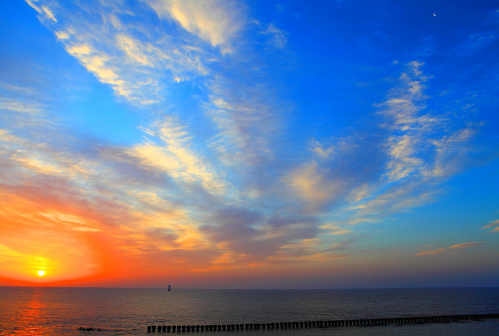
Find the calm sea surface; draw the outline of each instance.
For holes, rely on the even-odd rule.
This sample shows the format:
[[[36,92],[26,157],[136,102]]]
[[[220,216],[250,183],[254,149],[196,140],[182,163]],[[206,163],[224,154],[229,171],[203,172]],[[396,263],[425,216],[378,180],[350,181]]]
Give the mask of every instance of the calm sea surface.
[[[0,287],[0,335],[147,335],[146,329],[147,325],[249,323],[318,320],[351,319],[438,315],[499,313],[499,288],[437,289],[373,289],[351,290],[185,290],[173,289],[170,293],[163,289],[64,288],[10,287]],[[369,327],[340,327],[324,329],[274,330],[215,332],[198,332],[198,334],[217,335],[303,336],[308,335],[459,335],[499,335],[499,319],[490,319],[483,322],[414,325]],[[104,329],[106,331],[80,331],[78,327],[90,327]]]

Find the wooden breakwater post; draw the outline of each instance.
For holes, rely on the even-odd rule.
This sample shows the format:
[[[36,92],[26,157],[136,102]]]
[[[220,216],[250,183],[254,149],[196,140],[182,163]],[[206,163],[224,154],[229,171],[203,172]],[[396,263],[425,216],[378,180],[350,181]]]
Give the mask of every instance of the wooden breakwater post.
[[[391,324],[397,325],[408,324],[441,323],[446,323],[468,321],[482,321],[485,319],[499,318],[499,312],[492,314],[449,315],[433,316],[409,317],[386,318],[370,319],[344,320],[316,321],[281,322],[263,323],[227,324],[205,325],[155,325],[147,326],[147,332],[165,332],[169,333],[209,331],[228,331],[251,330],[262,330],[316,328],[341,327],[354,326],[362,327],[373,326],[385,326]]]

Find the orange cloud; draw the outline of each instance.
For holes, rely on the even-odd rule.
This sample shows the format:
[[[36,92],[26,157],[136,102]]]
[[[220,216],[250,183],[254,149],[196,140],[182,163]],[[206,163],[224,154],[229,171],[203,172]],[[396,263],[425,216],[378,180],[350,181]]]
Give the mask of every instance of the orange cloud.
[[[449,249],[441,248],[441,249],[429,251],[423,252],[414,255],[418,256],[421,256],[434,254],[438,254],[449,251]]]
[[[427,255],[438,254],[452,251],[452,249],[464,249],[466,248],[479,246],[483,244],[483,242],[469,242],[471,243],[466,243],[453,245],[448,248],[441,248],[437,250],[428,251],[422,252],[415,254],[415,256],[422,256]]]

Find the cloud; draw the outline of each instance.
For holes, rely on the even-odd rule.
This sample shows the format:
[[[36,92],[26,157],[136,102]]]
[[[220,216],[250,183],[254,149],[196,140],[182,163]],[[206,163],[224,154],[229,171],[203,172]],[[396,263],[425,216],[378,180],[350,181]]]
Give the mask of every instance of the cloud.
[[[372,194],[374,190],[374,186],[365,183],[350,191],[346,199],[352,203],[356,203],[372,195]]]
[[[187,183],[194,182],[199,182],[208,192],[218,194],[225,192],[226,183],[217,177],[215,170],[203,159],[192,150],[188,144],[190,139],[186,131],[184,126],[179,125],[177,121],[172,118],[166,118],[160,123],[155,124],[156,131],[154,132],[161,141],[163,145],[158,146],[150,142],[135,146],[127,152],[130,156],[139,158],[142,165],[150,166],[168,173],[172,178],[181,179]]]
[[[210,99],[210,104],[206,106],[205,112],[214,122],[219,133],[212,138],[210,145],[227,165],[235,165],[244,164],[252,166],[258,166],[275,159],[273,148],[274,141],[282,133],[283,123],[280,116],[288,110],[286,104],[281,102],[281,106],[277,105],[278,101],[273,90],[260,83],[254,79],[254,75],[243,70],[244,78],[231,79],[219,76],[210,83],[211,94]]]
[[[320,143],[317,143],[317,147],[313,148],[313,152],[318,156],[323,159],[328,159],[333,153],[333,148],[329,148],[325,149],[322,148]]]
[[[377,193],[368,200],[351,206],[346,209],[351,210],[356,210],[356,216],[377,215],[381,215],[406,211],[409,209],[427,204],[435,200],[435,197],[439,195],[442,191],[438,190],[426,190],[426,185],[420,182],[414,182],[411,184],[405,184],[402,186],[393,185],[388,187],[381,193]]]
[[[375,187],[371,184],[377,182],[387,156],[383,153],[383,147],[378,134],[360,134],[355,133],[341,138],[328,139],[326,143],[313,140],[310,150],[317,159],[313,159],[307,163],[293,169],[284,181],[290,188],[296,192],[296,196],[306,202],[305,208],[309,211],[325,212],[336,206],[337,207],[345,203],[345,201],[360,200],[372,196]]]
[[[483,242],[473,242],[469,243],[466,243],[454,245],[453,245],[449,248],[453,249],[456,248],[460,249],[465,248],[479,246],[483,244]]]
[[[52,11],[48,6],[44,5],[39,6],[35,3],[38,3],[38,0],[25,0],[28,5],[29,5],[38,12],[40,20],[44,21],[44,20],[48,19],[55,23],[57,22],[57,20],[54,15]]]
[[[213,46],[222,46],[222,52],[230,52],[231,41],[241,29],[244,23],[244,19],[240,13],[240,9],[232,2],[221,0],[148,0],[144,1],[153,8],[160,18],[169,18],[174,20],[180,24],[184,29],[193,34],[208,42]]]
[[[444,252],[448,252],[449,250],[450,249],[441,248],[437,250],[436,250],[421,252],[417,254],[414,255],[418,256],[431,255],[435,254],[439,254]]]
[[[386,102],[380,105],[382,109],[380,113],[386,117],[388,121],[380,126],[389,131],[386,143],[387,160],[383,177],[377,184],[369,189],[372,200],[365,191],[361,194],[365,202],[353,207],[359,210],[360,214],[375,213],[381,211],[387,213],[418,206],[433,201],[439,193],[438,188],[428,190],[428,182],[447,177],[459,171],[469,159],[468,155],[472,149],[470,143],[476,131],[472,126],[454,130],[448,119],[440,116],[424,113],[426,97],[423,92],[428,78],[422,71],[423,63],[412,62],[407,65],[407,73],[403,73],[399,78],[400,86],[392,89],[387,98]],[[385,191],[379,194],[378,190],[382,185]],[[367,190],[367,185],[358,191]],[[410,72],[416,79],[409,76]]]
[[[269,37],[268,41],[267,43],[275,47],[276,48],[281,49],[285,47],[287,42],[287,38],[286,33],[279,29],[272,23],[270,23],[266,31],[262,32],[262,33],[268,35]]]
[[[136,25],[123,23],[128,17],[141,15],[138,7],[127,6],[113,2],[109,2],[104,6],[96,5],[91,12],[82,2],[70,8],[64,3],[58,4],[58,12],[59,18],[54,24],[49,26],[70,55],[74,57],[101,82],[110,85],[118,96],[136,105],[149,105],[162,101],[173,83],[207,75],[208,70],[202,58],[213,58],[188,40],[177,40],[159,32],[152,26],[148,24]]]
[[[45,15],[51,19],[52,21],[57,22],[57,21],[53,13],[50,8],[46,6],[43,6],[41,7]]]
[[[314,237],[317,235],[318,231],[315,225],[316,219],[312,217],[278,216],[267,218],[258,212],[242,208],[230,207],[225,207],[206,217],[203,222],[208,223],[201,227],[202,232],[212,241],[216,243],[221,252],[221,258],[218,263],[235,266],[239,265],[287,263],[303,262],[316,258],[318,254],[325,253],[324,249]],[[336,255],[327,256],[323,254],[322,258],[336,258]]]
[[[151,62],[148,60],[148,56],[141,51],[145,48],[142,46],[130,36],[124,34],[120,34],[116,36],[116,39],[119,47],[126,52],[127,56],[133,61],[145,66],[152,66]]]
[[[469,145],[470,141],[476,133],[476,130],[471,128],[467,128],[458,130],[451,134],[433,142],[436,149],[436,157],[432,171],[428,174],[438,177],[444,177],[456,172],[460,169],[464,162],[466,162],[467,156],[473,149],[471,145]]]
[[[319,171],[318,163],[310,163],[292,172],[288,178],[289,184],[295,191],[297,196],[303,199],[307,204],[307,211],[315,211],[318,207],[322,207],[328,202],[333,201],[341,196],[342,185],[342,181],[338,180],[328,180],[323,172]]]
[[[34,144],[29,140],[3,132],[1,139],[3,143],[2,160],[8,157],[9,166],[3,166],[0,175],[0,202],[4,205],[0,212],[2,242],[13,241],[23,249],[33,249],[68,270],[66,275],[57,275],[61,280],[66,276],[77,277],[116,270],[116,266],[109,266],[110,258],[119,257],[122,261],[126,260],[131,270],[138,266],[145,254],[152,260],[165,251],[169,251],[172,262],[187,262],[192,265],[199,265],[197,260],[191,259],[199,256],[188,251],[198,249],[205,250],[203,258],[216,258],[216,254],[209,253],[210,246],[196,227],[200,224],[189,216],[187,208],[175,197],[174,202],[170,202],[168,193],[156,182],[157,178],[155,171],[146,169],[133,156],[127,156],[125,149],[103,148],[96,158],[89,155],[82,157],[75,149],[70,141],[66,141],[64,150],[55,150],[50,146]],[[75,248],[79,251],[87,249],[78,259],[81,266],[81,271],[72,271],[65,256],[59,249],[71,250]],[[44,243],[28,244],[17,238],[15,232],[20,229],[31,234],[44,236]],[[11,155],[16,151],[24,153],[21,158],[13,159]],[[18,274],[19,270],[8,267],[12,274]],[[50,248],[42,247],[46,245],[57,244]],[[87,235],[93,235],[91,239],[87,239]]]
[[[136,100],[135,91],[137,87],[136,85],[122,79],[118,74],[119,69],[112,66],[109,61],[110,57],[105,54],[98,52],[84,43],[83,45],[74,45],[67,48],[68,53],[75,57],[91,72],[102,82],[111,85],[117,94],[126,98],[131,101]]]
[[[415,256],[421,256],[437,254],[451,252],[453,252],[453,249],[465,249],[471,247],[475,247],[479,246],[483,244],[483,242],[472,242],[468,243],[464,243],[462,244],[453,245],[448,248],[441,248],[437,250],[428,251],[422,252],[415,254]]]
[[[337,235],[343,235],[348,234],[352,232],[351,230],[343,229],[336,225],[332,224],[325,224],[320,227],[320,228],[324,230],[328,230],[328,234]]]
[[[450,176],[461,170],[467,165],[474,150],[472,142],[478,126],[469,123],[464,127],[457,127],[446,116],[426,111],[426,102],[429,98],[424,94],[429,78],[423,71],[424,63],[414,61],[406,64],[404,72],[398,77],[398,84],[388,92],[385,102],[378,105],[383,122],[378,125],[379,129],[369,129],[369,136],[358,131],[345,137],[321,140],[311,139],[310,151],[313,157],[307,162],[291,170],[283,181],[295,197],[298,204],[303,204],[304,211],[317,214],[324,214],[334,209],[337,217],[346,218],[340,222],[343,226],[361,222],[365,219],[375,222],[380,220],[381,216],[404,211],[433,202],[445,191],[440,184]]]
[[[490,224],[485,225],[482,229],[482,230],[489,229],[495,227],[497,227],[494,229],[490,231],[499,231],[498,226],[499,228],[499,220],[495,220],[490,222],[488,223]]]
[[[4,88],[4,89],[12,92],[24,94],[28,94],[30,95],[35,93],[35,89],[31,87],[23,87],[6,83],[1,83],[0,81],[0,87]]]
[[[70,34],[68,32],[62,31],[56,31],[55,33],[58,39],[63,40],[68,39],[70,38]]]
[[[42,105],[35,103],[28,103],[22,102],[18,100],[9,98],[3,98],[3,96],[0,100],[0,109],[18,112],[35,115],[40,115],[42,110]]]
[[[468,56],[480,50],[485,48],[497,39],[496,35],[489,33],[477,33],[473,34],[470,34],[467,38],[457,49],[459,54],[463,56]]]

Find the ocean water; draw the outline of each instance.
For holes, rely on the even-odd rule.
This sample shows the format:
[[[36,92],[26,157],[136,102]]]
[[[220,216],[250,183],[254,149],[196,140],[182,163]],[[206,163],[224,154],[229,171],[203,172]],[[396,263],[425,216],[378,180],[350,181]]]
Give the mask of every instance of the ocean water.
[[[467,314],[499,313],[499,288],[417,289],[306,290],[187,290],[173,289],[170,293],[165,289],[78,288],[4,287],[0,287],[0,335],[147,335],[147,325],[177,325],[282,322],[293,321],[351,319]],[[321,329],[269,330],[213,332],[196,332],[215,336],[222,335],[298,336],[313,335],[468,335],[499,335],[499,319],[489,319],[482,322],[477,322],[368,327],[340,327]],[[102,331],[81,331],[79,327],[102,329]]]

